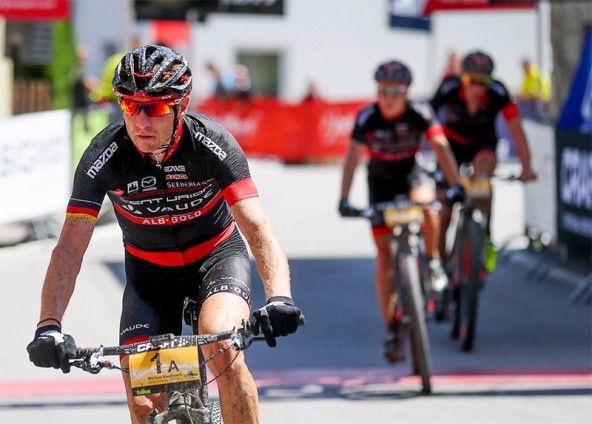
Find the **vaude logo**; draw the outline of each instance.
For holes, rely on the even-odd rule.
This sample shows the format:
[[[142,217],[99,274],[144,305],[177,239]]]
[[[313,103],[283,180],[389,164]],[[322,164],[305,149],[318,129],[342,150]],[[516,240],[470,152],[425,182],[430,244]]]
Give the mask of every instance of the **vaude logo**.
[[[209,138],[198,132],[194,133],[195,138],[214,153],[219,159],[224,160],[227,155],[225,151],[219,146]]]
[[[101,154],[97,160],[93,164],[87,172],[87,174],[90,178],[94,179],[94,178],[100,170],[108,161],[113,155],[117,151],[118,147],[116,143],[112,142]]]

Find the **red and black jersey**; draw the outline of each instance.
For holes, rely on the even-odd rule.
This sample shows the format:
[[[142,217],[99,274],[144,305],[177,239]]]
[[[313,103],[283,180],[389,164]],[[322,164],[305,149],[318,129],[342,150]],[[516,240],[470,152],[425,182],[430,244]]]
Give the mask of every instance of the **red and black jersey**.
[[[133,255],[157,264],[176,266],[190,263],[207,255],[235,231],[235,225],[229,206],[240,200],[258,196],[251,178],[246,157],[235,139],[222,125],[201,114],[186,114],[183,118],[182,137],[160,166],[135,147],[127,134],[123,120],[113,123],[95,137],[85,152],[76,170],[72,195],[67,212],[69,216],[96,219],[105,195],[112,201],[115,213],[123,233],[123,240],[127,250]]]
[[[459,76],[450,76],[443,80],[431,102],[432,106],[444,128],[445,133],[449,141],[462,144],[483,144],[497,142],[497,136],[495,126],[495,121],[499,112],[503,113],[504,117],[507,121],[518,115],[518,109],[512,101],[506,88],[500,81],[494,80],[490,83],[478,109],[474,115],[470,115],[467,109],[462,82]]]
[[[423,133],[429,140],[434,134],[442,132],[441,126],[438,122],[430,105],[425,102],[407,100],[404,111],[398,116],[391,120],[385,119],[381,114],[377,103],[367,105],[361,109],[357,116],[352,134],[352,139],[367,146],[369,150],[370,158],[368,166],[369,176],[387,177],[397,174],[397,170],[406,164],[410,169],[415,160],[415,155],[420,150]]]

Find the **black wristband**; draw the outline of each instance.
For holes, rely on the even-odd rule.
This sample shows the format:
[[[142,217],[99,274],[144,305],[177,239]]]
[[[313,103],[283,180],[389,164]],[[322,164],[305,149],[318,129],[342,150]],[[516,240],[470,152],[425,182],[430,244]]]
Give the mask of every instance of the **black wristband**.
[[[55,325],[45,325],[47,326],[43,326],[36,329],[35,334],[35,338],[39,337],[42,334],[49,331],[54,331],[61,332],[61,328],[59,326]]]
[[[282,302],[287,304],[291,306],[294,306],[294,302],[292,298],[285,296],[272,296],[267,302],[267,304],[274,302]]]

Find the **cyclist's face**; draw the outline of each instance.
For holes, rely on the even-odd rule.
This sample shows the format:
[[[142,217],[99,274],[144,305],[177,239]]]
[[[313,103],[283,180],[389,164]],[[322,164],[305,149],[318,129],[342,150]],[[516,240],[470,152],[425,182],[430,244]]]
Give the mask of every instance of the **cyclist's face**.
[[[134,117],[126,113],[123,114],[127,132],[133,142],[139,150],[145,153],[162,152],[162,146],[166,146],[170,143],[173,131],[175,115],[172,108],[169,112],[160,116],[150,117],[146,110],[141,109]],[[186,110],[189,102],[189,98],[185,98],[179,105],[179,113],[183,114]],[[149,103],[148,99],[133,99],[138,103]]]
[[[489,84],[491,81],[491,77],[487,75],[471,74],[463,74],[461,78],[463,82],[463,86],[467,100],[471,101],[472,100],[476,101],[481,99],[486,93],[488,89]]]
[[[407,95],[408,85],[396,83],[380,83],[378,86],[378,104],[381,114],[386,118],[393,118],[403,112]]]

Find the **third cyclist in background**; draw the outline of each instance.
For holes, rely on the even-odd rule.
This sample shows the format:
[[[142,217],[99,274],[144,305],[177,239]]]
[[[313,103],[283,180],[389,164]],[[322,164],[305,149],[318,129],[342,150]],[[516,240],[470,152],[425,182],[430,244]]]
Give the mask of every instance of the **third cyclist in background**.
[[[348,198],[355,170],[361,159],[365,147],[369,150],[368,176],[369,204],[392,201],[399,195],[408,195],[412,201],[428,204],[436,199],[434,182],[415,157],[421,148],[422,136],[426,138],[451,186],[458,190],[462,190],[457,166],[441,126],[437,121],[429,103],[408,99],[408,92],[412,79],[412,74],[406,65],[398,61],[390,61],[380,65],[374,75],[377,85],[377,102],[366,105],[358,113],[348,151],[344,160],[339,211],[342,216],[357,216],[359,211],[349,203]],[[396,295],[391,245],[392,230],[377,220],[372,220],[372,230],[377,251],[375,284],[377,295],[387,332],[384,348],[385,357],[392,362],[404,359],[403,345],[398,337],[400,321],[393,315]],[[439,221],[437,210],[426,206],[423,228],[427,255],[430,260],[432,286],[437,290],[443,290],[447,285],[447,279],[438,253]]]
[[[501,112],[509,132],[514,141],[517,153],[522,165],[522,171],[519,178],[523,182],[536,179],[536,175],[531,167],[531,156],[516,104],[511,99],[504,85],[499,81],[492,78],[494,63],[490,56],[480,51],[475,51],[466,55],[462,61],[462,72],[460,76],[450,76],[443,80],[431,102],[444,128],[445,133],[458,164],[472,163],[475,175],[492,175],[497,164],[496,149],[498,138],[495,127],[496,116]],[[496,263],[496,252],[491,240],[490,221],[487,225],[485,266],[488,273],[494,270]],[[445,236],[450,220],[450,208],[444,206],[441,213],[440,253],[444,258],[445,250]],[[491,201],[487,206],[491,209]]]

